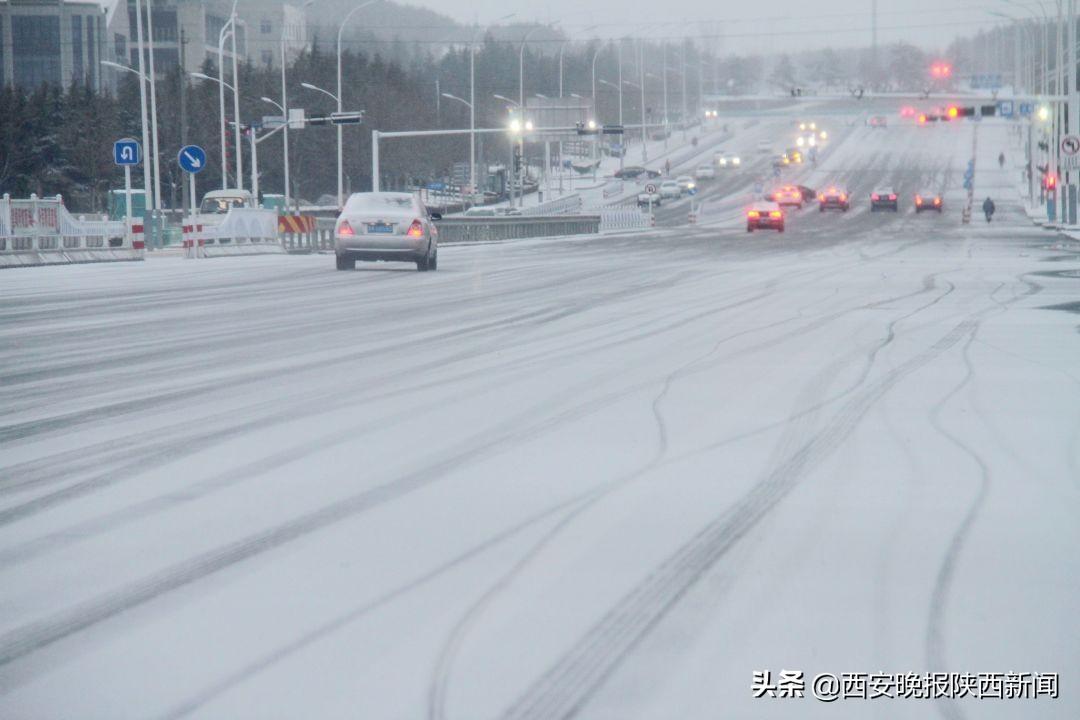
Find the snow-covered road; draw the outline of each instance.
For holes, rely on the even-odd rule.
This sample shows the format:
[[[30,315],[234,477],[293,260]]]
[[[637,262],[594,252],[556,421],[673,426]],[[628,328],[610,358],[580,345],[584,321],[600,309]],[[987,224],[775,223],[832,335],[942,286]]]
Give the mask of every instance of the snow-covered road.
[[[960,227],[958,182],[973,148],[971,126],[889,129],[887,152],[865,153],[869,130],[852,128],[819,171],[847,177],[862,195],[878,182],[945,189],[949,210],[942,217],[901,213],[796,214],[784,235],[705,226],[638,234],[442,248],[437,274],[384,265],[337,273],[327,256],[282,256],[30,269],[0,275],[0,716],[7,718],[683,718],[1080,718],[1080,626],[1075,619],[1080,583],[1080,336],[1077,332],[1080,257],[1053,248],[1054,235],[1030,227],[991,160],[1007,142],[1004,128],[986,122],[979,132],[977,189],[995,187],[999,221]],[[1062,696],[1056,700],[964,701],[753,699],[752,673],[806,672],[1057,672]]]

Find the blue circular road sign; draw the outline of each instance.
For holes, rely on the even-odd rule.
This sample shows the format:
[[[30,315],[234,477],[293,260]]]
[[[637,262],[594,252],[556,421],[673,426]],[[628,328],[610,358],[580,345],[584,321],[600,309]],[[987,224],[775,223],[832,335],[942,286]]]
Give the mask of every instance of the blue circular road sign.
[[[178,155],[178,161],[181,168],[188,173],[198,173],[206,166],[206,154],[203,148],[195,145],[189,145],[181,149]]]

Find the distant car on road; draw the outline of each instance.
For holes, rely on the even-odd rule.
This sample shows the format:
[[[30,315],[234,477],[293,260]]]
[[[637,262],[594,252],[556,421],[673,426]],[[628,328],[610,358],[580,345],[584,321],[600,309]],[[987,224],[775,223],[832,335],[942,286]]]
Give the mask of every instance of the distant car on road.
[[[849,196],[846,190],[835,186],[831,186],[818,194],[817,198],[819,202],[819,211],[823,212],[828,209],[835,209],[847,212],[850,206],[849,200]]]
[[[729,154],[725,151],[719,151],[714,155],[714,159],[718,167],[727,169],[731,168],[732,169],[741,166],[741,158],[737,155],[733,154]]]
[[[885,116],[877,115],[869,118],[867,123],[869,127],[874,128],[879,128],[883,129],[887,128],[887,120]]]
[[[932,210],[942,213],[943,200],[940,194],[932,192],[920,192],[915,195],[915,204],[916,212],[920,213],[925,210]]]
[[[871,204],[871,212],[884,209],[898,212],[898,195],[894,189],[889,187],[874,189],[870,196]]]
[[[797,164],[801,164],[803,161],[803,152],[797,148],[788,148],[785,152],[785,156],[789,159],[790,163]]]
[[[199,208],[199,214],[204,217],[218,215],[223,217],[233,208],[243,209],[256,207],[255,199],[249,191],[236,189],[213,190],[206,193]]]
[[[705,164],[703,165],[699,165],[695,170],[695,178],[699,180],[714,179],[716,176],[715,168],[711,165]]]
[[[337,222],[335,229],[335,249],[337,270],[353,270],[357,261],[388,261],[415,262],[419,271],[437,270],[437,230],[433,221],[442,219],[438,213],[429,213],[417,195],[397,192],[369,192],[351,194]]]
[[[657,191],[651,192],[645,191],[637,195],[637,205],[640,207],[658,206],[661,204],[662,198],[661,194]]]
[[[649,178],[657,178],[661,175],[660,171],[648,169],[641,166],[627,166],[615,172],[614,177],[618,179],[635,179],[641,176],[645,176]]]
[[[676,181],[683,192],[688,192],[696,188],[696,184],[693,177],[686,175],[681,175],[676,178]]]
[[[803,207],[803,195],[799,187],[792,185],[785,185],[772,192],[766,199],[776,203],[781,207],[788,206],[793,206],[799,209]]]
[[[661,183],[659,190],[659,193],[663,199],[678,199],[683,195],[683,190],[679,183],[675,180],[668,180]]]
[[[785,227],[785,220],[783,211],[780,205],[775,202],[764,201],[755,203],[747,210],[747,233],[759,229],[774,229],[782,233]]]

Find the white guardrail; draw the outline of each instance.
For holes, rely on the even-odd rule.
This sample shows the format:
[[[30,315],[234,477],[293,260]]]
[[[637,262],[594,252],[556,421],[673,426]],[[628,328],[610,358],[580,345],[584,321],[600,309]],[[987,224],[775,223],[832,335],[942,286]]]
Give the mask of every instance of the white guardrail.
[[[61,195],[48,198],[11,199],[6,193],[0,200],[0,267],[14,267],[116,261],[142,260],[145,256],[141,224],[127,228],[124,221],[87,220],[83,217],[75,218],[65,209]]]
[[[233,208],[225,215],[196,215],[185,218],[183,222],[183,245],[189,258],[285,253],[286,249],[278,235],[278,214],[272,210],[249,208]]]
[[[652,217],[647,213],[635,208],[602,208],[597,211],[601,219],[600,232],[643,229],[651,227],[653,223]]]
[[[572,194],[564,197],[542,203],[535,206],[522,208],[521,213],[522,216],[542,216],[565,215],[576,215],[580,213],[582,208],[582,198],[577,194]]]

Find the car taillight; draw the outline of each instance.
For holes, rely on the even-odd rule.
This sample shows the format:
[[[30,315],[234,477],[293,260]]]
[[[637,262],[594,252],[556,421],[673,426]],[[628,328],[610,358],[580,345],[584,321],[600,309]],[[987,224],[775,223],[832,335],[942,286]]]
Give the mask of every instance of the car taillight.
[[[770,216],[774,218],[780,218],[782,215],[781,211],[770,211]]]
[[[896,194],[890,194],[889,197],[890,200],[896,200],[897,198]]]
[[[878,194],[875,193],[871,195],[871,199],[875,201],[879,200],[880,199]]]
[[[760,216],[760,212],[753,210],[752,210],[748,212],[748,218],[759,218]]]
[[[846,201],[846,199],[847,199],[845,194],[840,194],[840,200],[842,201]]]
[[[408,237],[417,238],[422,237],[424,233],[423,223],[418,219],[411,224],[406,234]]]
[[[941,203],[941,198],[935,198],[934,200],[934,204],[936,205],[940,205]]]
[[[355,232],[347,220],[342,220],[337,229],[337,235],[342,236],[354,236]]]
[[[922,199],[921,197],[917,195],[915,199],[916,203],[921,205],[922,203]]]

